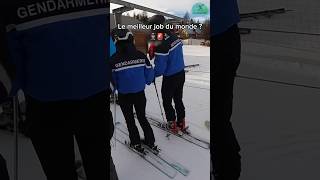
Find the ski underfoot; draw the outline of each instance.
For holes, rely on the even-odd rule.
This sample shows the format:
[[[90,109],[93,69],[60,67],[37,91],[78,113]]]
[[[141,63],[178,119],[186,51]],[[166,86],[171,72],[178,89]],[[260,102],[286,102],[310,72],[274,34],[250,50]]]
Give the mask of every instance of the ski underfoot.
[[[146,117],[150,124],[156,127],[165,131],[171,134],[167,134],[167,136],[174,135],[183,139],[193,144],[203,148],[206,149],[210,149],[210,143],[193,135],[192,134],[191,132],[187,130],[188,131],[181,131],[178,133],[174,133],[168,129],[166,123],[165,123],[157,118],[153,117],[149,115],[146,115]]]
[[[116,138],[116,140],[128,148],[133,152],[137,154],[142,158],[148,162],[157,169],[161,172],[167,176],[172,179],[177,175],[177,170],[171,167],[168,163],[152,152],[145,148],[145,153],[139,153],[131,147],[128,138],[129,140],[129,135],[117,128],[119,133],[117,133]],[[121,122],[116,122],[116,127],[120,125],[117,125]]]
[[[144,149],[149,153],[153,153],[154,154],[164,161],[173,168],[182,174],[182,175],[187,176],[189,175],[190,171],[190,170],[167,155],[160,150],[161,151],[156,151],[156,152],[153,150],[148,146],[144,144],[143,145]],[[116,129],[120,131],[128,136],[129,134],[126,126],[123,124],[119,122],[117,122],[116,125]]]

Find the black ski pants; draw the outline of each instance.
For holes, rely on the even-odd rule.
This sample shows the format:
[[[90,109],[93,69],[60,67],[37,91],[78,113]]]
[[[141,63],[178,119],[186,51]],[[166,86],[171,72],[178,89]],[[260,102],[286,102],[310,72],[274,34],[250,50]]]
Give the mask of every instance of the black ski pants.
[[[213,168],[215,180],[235,180],[239,178],[241,170],[241,158],[239,152],[240,148],[230,120],[232,112],[233,96],[233,87],[237,69],[240,62],[240,53],[241,47],[239,30],[236,24],[227,31],[211,38],[213,46],[211,47],[212,51],[213,67],[213,102],[213,111],[212,115],[213,119],[212,132],[211,155],[213,163]]]
[[[86,175],[88,180],[107,179],[109,175],[108,171],[110,167],[111,154],[110,149],[110,141],[113,131],[112,115],[110,109],[110,93],[106,92],[102,92],[82,100],[71,100],[51,102],[42,102],[27,95],[27,121],[28,125],[27,134],[30,138],[41,163],[43,169],[48,180],[66,179],[71,180],[78,180],[75,167],[74,138],[76,139],[82,159]]]
[[[152,128],[146,118],[145,112],[146,106],[146,101],[145,92],[143,91],[139,91],[141,92],[124,94],[119,93],[119,104],[123,113],[127,126],[129,132],[129,136],[130,140],[133,145],[141,143],[138,129],[135,123],[133,108],[135,108],[137,118],[142,129],[144,133],[145,141],[146,144],[153,145],[155,141],[155,140]]]
[[[162,95],[163,105],[166,116],[167,121],[175,121],[179,122],[183,120],[185,117],[185,109],[184,104],[182,99],[183,97],[183,89],[185,81],[185,72],[183,69],[182,71],[176,74],[169,76],[163,76],[162,86],[161,91]],[[172,104],[172,100],[174,101],[175,107],[175,109]]]

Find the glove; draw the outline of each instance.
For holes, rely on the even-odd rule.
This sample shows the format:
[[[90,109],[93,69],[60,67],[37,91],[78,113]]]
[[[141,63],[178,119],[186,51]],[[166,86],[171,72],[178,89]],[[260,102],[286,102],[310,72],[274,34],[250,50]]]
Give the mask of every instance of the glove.
[[[148,52],[150,60],[152,60],[155,56],[155,45],[154,44],[150,44],[150,46],[148,50]]]

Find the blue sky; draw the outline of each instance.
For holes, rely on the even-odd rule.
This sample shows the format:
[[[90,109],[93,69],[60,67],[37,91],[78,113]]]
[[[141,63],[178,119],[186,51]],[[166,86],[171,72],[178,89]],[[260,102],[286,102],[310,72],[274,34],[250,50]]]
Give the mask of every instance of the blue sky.
[[[197,17],[192,15],[191,12],[192,6],[196,3],[200,2],[206,4],[210,9],[210,0],[123,0],[125,1],[137,4],[144,6],[162,11],[168,13],[176,15],[180,17],[183,17],[187,10],[192,18],[196,20],[198,19],[201,21],[209,18],[210,17],[209,13],[207,16]],[[111,9],[113,9],[119,7],[119,6],[112,4],[111,5]],[[139,11],[135,10],[130,12],[132,15],[134,11],[137,12],[141,12]],[[153,14],[148,14],[151,15]]]

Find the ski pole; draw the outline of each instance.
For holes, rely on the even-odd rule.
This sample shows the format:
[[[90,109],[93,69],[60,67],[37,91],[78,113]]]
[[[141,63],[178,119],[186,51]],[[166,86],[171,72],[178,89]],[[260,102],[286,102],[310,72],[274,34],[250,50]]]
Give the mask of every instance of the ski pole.
[[[14,180],[18,180],[18,104],[18,100],[17,96],[13,96],[12,102],[13,104],[13,114],[14,132]]]
[[[114,115],[113,120],[114,128],[115,130],[116,116],[116,105],[117,107],[116,100],[116,91],[114,90],[113,94],[114,98],[113,96],[114,100],[113,98],[114,108],[114,110],[113,117]],[[116,149],[116,131],[114,131],[114,140],[115,144],[114,146]]]
[[[160,110],[161,112],[162,119],[165,126],[166,123],[163,112],[162,107],[160,101],[159,95],[156,84],[156,80],[154,78],[154,82],[153,82],[155,89],[158,101]],[[169,139],[170,133],[167,133],[166,137]]]
[[[166,121],[165,121],[163,112],[162,107],[161,105],[159,96],[156,84],[155,80],[154,83],[154,84],[157,97],[160,109],[163,122],[166,123]]]
[[[157,97],[159,105],[159,106],[161,113],[162,119],[164,123],[165,125],[166,123],[163,112],[162,107],[160,101],[159,94],[157,88],[156,83],[154,80],[154,85]],[[170,134],[171,133],[167,133],[166,137],[169,138]]]

